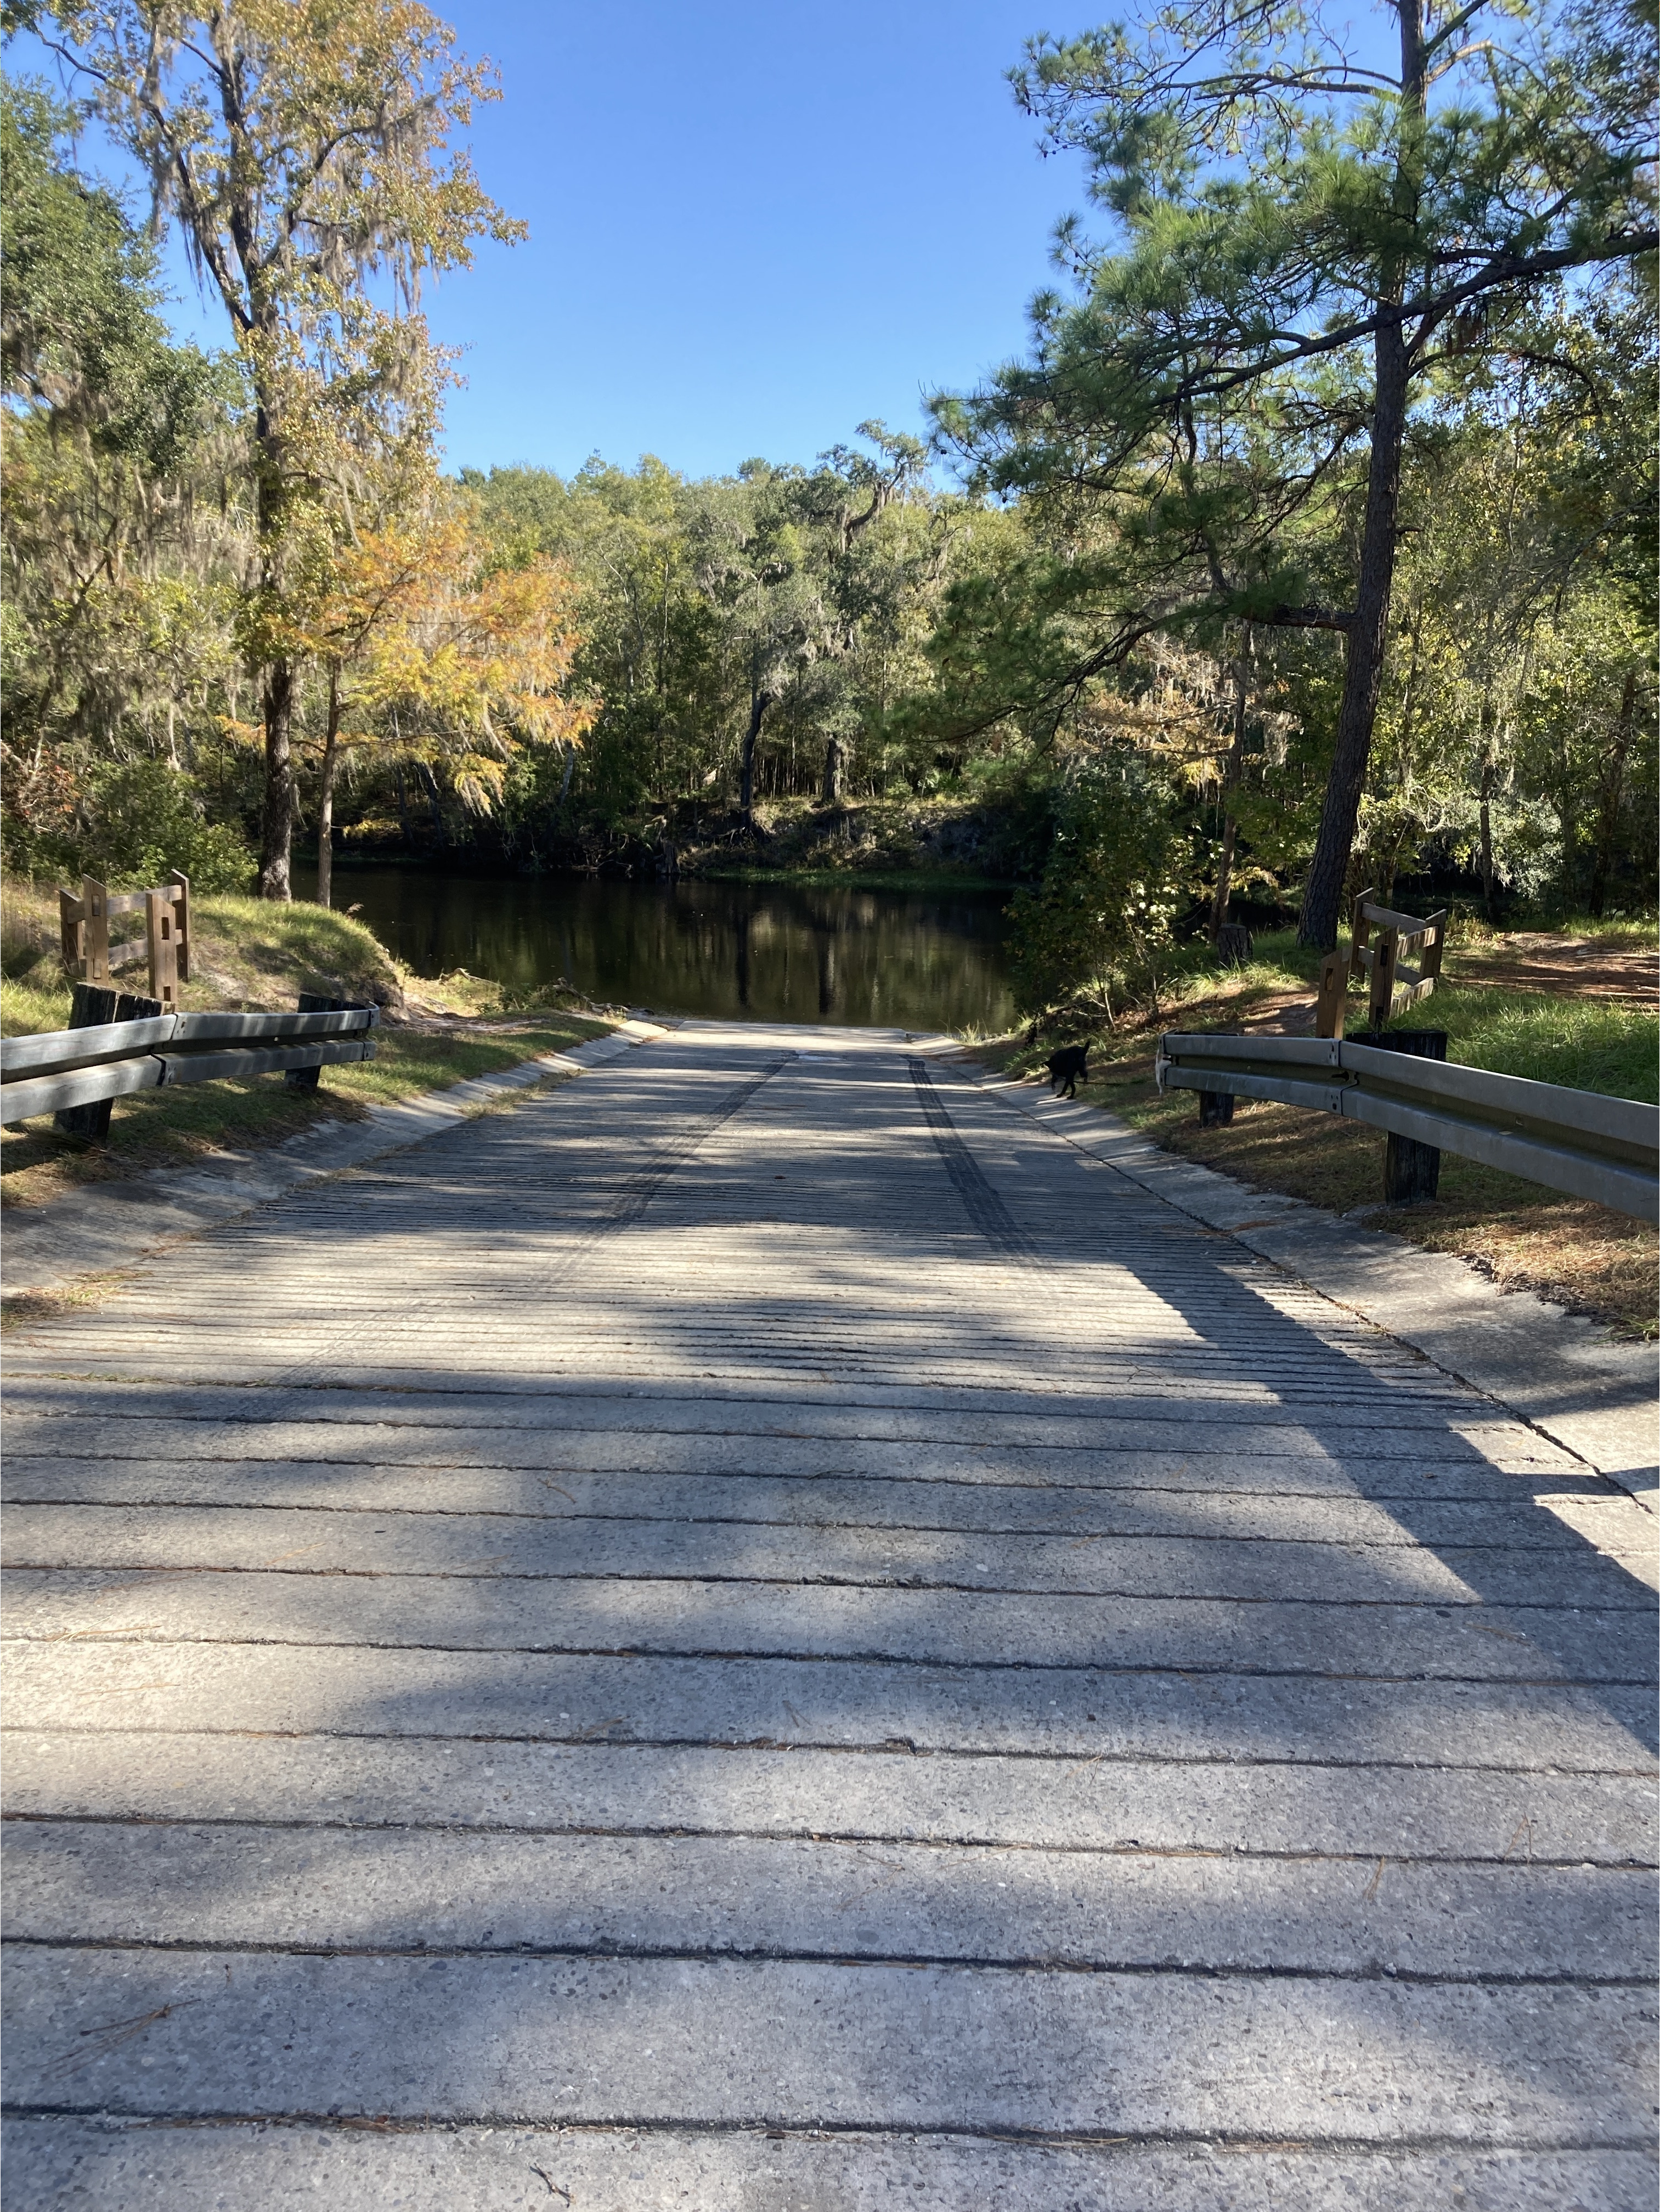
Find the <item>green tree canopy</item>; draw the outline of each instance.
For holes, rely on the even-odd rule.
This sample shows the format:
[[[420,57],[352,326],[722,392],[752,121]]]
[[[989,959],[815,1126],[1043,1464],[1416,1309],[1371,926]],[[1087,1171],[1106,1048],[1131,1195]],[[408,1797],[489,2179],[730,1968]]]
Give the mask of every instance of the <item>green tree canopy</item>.
[[[1332,760],[1302,916],[1307,942],[1334,942],[1382,683],[1408,424],[1449,366],[1504,351],[1541,292],[1569,272],[1651,252],[1653,21],[1634,7],[1594,10],[1527,0],[1395,0],[1347,37],[1304,0],[1172,0],[1134,33],[1118,25],[1074,40],[1035,41],[1014,86],[1055,146],[1081,149],[1111,231],[1102,246],[1070,225],[1060,241],[1081,296],[1039,301],[1036,354],[968,399],[938,402],[939,425],[995,489],[1104,507],[1111,530],[1078,581],[1095,599],[1092,647],[1045,676],[1051,692],[1122,660],[1152,629],[1177,625],[1197,634],[1226,618],[1341,633],[1346,665]],[[1309,507],[1333,497],[1342,509],[1337,558],[1310,560]]]
[[[359,467],[396,465],[400,447],[417,462],[431,445],[439,369],[416,307],[423,276],[467,263],[477,238],[521,235],[481,190],[466,153],[451,150],[449,136],[494,89],[486,72],[456,56],[453,33],[417,0],[240,0],[234,9],[187,0],[44,0],[35,26],[94,112],[150,176],[158,217],[178,222],[192,264],[225,307],[252,392],[255,532],[260,573],[242,623],[245,650],[261,665],[266,776],[259,882],[263,896],[287,899],[295,800],[291,744],[296,684],[289,603],[337,529],[349,530],[353,478]],[[388,312],[371,296],[374,278],[388,281],[400,305]]]

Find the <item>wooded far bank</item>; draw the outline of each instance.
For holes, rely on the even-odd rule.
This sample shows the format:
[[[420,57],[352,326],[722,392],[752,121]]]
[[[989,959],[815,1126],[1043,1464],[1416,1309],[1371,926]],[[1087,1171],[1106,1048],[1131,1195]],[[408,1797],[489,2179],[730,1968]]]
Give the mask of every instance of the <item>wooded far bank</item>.
[[[437,460],[447,363],[417,309],[419,280],[517,232],[453,147],[493,84],[425,9],[356,0],[296,39],[215,13],[148,78],[134,61],[149,0],[95,11],[64,1],[23,10],[58,59],[68,95],[32,79],[5,84],[5,859],[21,873],[289,893],[295,840],[316,841],[325,904],[335,851],[468,867],[675,872],[744,866],[958,872],[1015,884],[1021,1001],[1031,1014],[1109,1010],[1179,937],[1295,915],[1305,945],[1329,944],[1356,886],[1507,918],[1651,911],[1657,862],[1654,231],[1645,186],[1652,29],[1633,11],[1530,6],[1487,26],[1406,0],[1377,11],[1396,59],[1386,69],[1281,7],[1232,18],[1210,0],[1126,40],[1035,40],[1013,87],[1052,144],[1083,154],[1105,228],[1064,235],[1067,289],[1035,304],[1033,349],[971,393],[938,396],[927,441],[868,421],[807,465],[750,459],[728,476],[692,480],[659,461],[444,473]],[[217,355],[176,343],[139,213],[76,161],[76,102],[143,164],[235,338]]]

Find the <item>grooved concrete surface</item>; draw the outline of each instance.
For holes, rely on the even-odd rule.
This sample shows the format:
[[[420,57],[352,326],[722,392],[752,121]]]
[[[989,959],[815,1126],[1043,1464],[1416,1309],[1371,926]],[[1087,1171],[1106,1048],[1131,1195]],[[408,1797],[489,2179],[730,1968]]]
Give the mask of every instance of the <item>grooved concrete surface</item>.
[[[1649,2207],[1654,2137],[1654,1517],[1568,1449],[897,1034],[689,1025],[550,1096],[304,1189],[171,1251],[100,1310],[36,1328],[11,1354],[8,1431],[7,2205],[201,2212],[220,2206],[815,2212],[897,2204],[1128,2212]]]

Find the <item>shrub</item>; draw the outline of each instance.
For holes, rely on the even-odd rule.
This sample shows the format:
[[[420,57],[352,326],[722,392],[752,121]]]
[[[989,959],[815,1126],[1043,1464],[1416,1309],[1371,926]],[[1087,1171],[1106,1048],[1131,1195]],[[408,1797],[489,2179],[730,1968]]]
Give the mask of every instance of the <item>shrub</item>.
[[[1012,902],[1012,969],[1017,1006],[1030,1019],[1068,1008],[1112,1020],[1114,988],[1146,987],[1156,999],[1162,967],[1172,944],[1171,923],[1183,903],[1171,793],[1157,767],[1145,755],[1127,749],[1093,760],[1071,775],[1058,799],[1054,839],[1040,885],[1018,893]]]
[[[188,775],[159,762],[143,761],[96,765],[87,774],[73,822],[31,841],[32,850],[16,854],[38,876],[58,875],[69,881],[88,873],[115,889],[149,887],[163,883],[175,868],[189,875],[194,892],[241,891],[251,886],[255,871],[253,856],[235,829],[207,822]]]

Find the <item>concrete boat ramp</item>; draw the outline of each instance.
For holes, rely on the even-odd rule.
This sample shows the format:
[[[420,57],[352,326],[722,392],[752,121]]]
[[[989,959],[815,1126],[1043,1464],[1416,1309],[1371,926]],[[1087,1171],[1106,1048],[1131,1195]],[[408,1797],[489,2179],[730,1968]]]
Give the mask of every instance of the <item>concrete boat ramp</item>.
[[[1647,2208],[1654,2193],[1654,1517],[1550,1434],[970,1079],[943,1043],[882,1033],[687,1024],[552,1091],[289,1194],[155,1258],[104,1301],[14,1337],[8,1398],[7,2206],[201,2212],[218,2206],[819,2212],[862,2206],[1137,2212]]]

